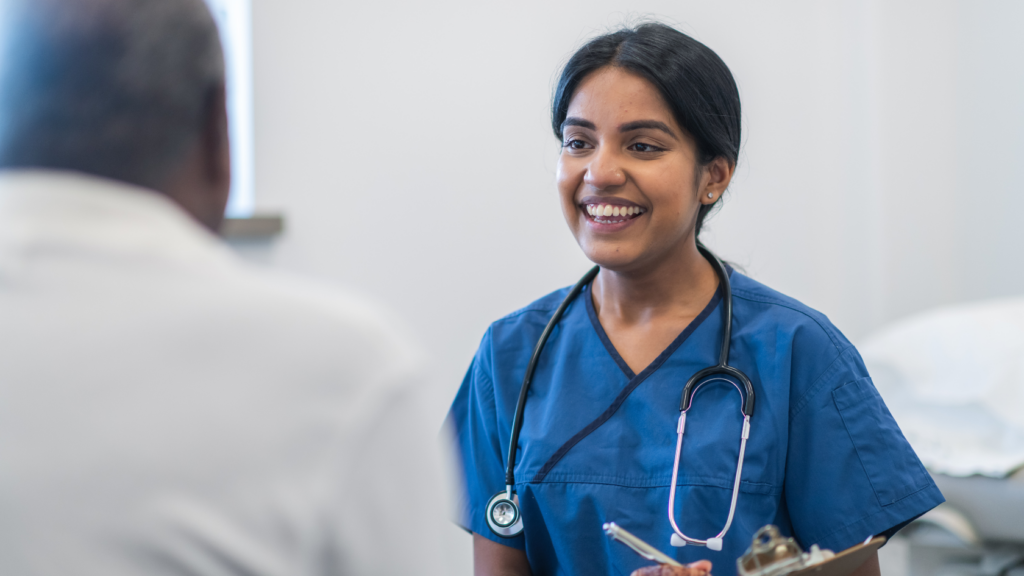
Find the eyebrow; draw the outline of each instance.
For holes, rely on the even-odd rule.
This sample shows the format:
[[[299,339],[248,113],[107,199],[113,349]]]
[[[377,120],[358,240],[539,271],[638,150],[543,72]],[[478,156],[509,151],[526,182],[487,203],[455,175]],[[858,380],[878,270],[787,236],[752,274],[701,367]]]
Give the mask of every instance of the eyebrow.
[[[629,122],[619,126],[620,133],[643,129],[653,129],[661,131],[667,134],[673,138],[678,139],[677,135],[675,133],[668,125],[663,122],[654,120],[640,120],[638,121]]]
[[[594,123],[584,119],[576,117],[568,117],[561,123],[561,128],[563,129],[568,126],[577,126],[593,130],[596,130],[596,126]]]
[[[663,122],[655,120],[639,120],[626,123],[619,126],[619,132],[622,133],[644,129],[653,129],[661,131],[678,140],[678,136],[675,133],[668,125]],[[596,126],[593,122],[577,117],[567,117],[560,126],[563,130],[569,126],[576,126],[592,130],[596,130]]]

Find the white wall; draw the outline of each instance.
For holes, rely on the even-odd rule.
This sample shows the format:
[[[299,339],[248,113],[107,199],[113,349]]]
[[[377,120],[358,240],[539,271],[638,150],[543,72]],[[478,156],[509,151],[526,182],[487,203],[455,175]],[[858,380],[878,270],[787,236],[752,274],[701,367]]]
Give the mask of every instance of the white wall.
[[[855,341],[887,321],[937,304],[1024,292],[1024,271],[1017,254],[1024,245],[1024,162],[1024,3],[970,0],[844,1],[522,0],[515,2],[340,2],[336,0],[253,0],[257,210],[283,211],[288,231],[276,243],[242,247],[250,257],[337,283],[351,284],[387,302],[407,317],[434,356],[439,380],[438,421],[488,323],[556,288],[573,282],[587,267],[561,217],[552,181],[558,147],[548,125],[549,96],[560,64],[586,38],[633,16],[657,15],[708,44],[730,65],[742,91],[745,136],[740,168],[722,211],[710,223],[705,240],[725,257],[744,266],[750,275],[825,312]]]
[[[722,211],[709,223],[706,241],[753,276],[822,310],[855,340],[886,321],[939,303],[1024,292],[1024,269],[1014,259],[1024,240],[1021,225],[1024,137],[1024,3],[944,0],[909,2],[584,1],[493,3],[467,2],[338,2],[331,0],[253,0],[257,207],[286,213],[288,230],[276,244],[246,247],[252,257],[333,282],[354,285],[391,304],[408,318],[436,357],[439,376],[453,392],[487,323],[551,290],[574,281],[587,266],[562,222],[552,182],[557,146],[548,126],[549,97],[559,66],[584,39],[631,18],[654,14],[699,38],[721,54],[738,79],[744,106],[744,144],[740,168]]]

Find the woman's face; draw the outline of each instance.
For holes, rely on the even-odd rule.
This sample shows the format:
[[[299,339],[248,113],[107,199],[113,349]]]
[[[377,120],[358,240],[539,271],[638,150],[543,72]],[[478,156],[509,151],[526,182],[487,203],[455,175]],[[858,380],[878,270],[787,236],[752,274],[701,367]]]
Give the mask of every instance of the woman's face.
[[[567,223],[587,257],[604,268],[622,272],[639,270],[674,257],[693,243],[697,211],[701,204],[714,202],[724,190],[732,171],[726,162],[713,162],[709,170],[699,170],[696,147],[691,137],[681,129],[657,88],[641,77],[618,67],[604,67],[586,77],[573,95],[563,127],[563,145],[558,164],[557,183]],[[720,180],[723,166],[727,171],[723,184]]]

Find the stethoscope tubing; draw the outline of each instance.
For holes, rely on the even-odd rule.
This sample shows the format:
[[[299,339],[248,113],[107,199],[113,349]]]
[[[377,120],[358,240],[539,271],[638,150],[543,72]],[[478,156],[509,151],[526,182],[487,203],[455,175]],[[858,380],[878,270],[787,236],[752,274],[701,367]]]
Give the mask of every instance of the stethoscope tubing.
[[[708,545],[708,540],[717,540],[720,550],[721,539],[729,529],[734,518],[741,478],[746,442],[749,436],[750,420],[754,410],[754,392],[752,383],[743,372],[728,365],[732,317],[732,293],[727,270],[722,262],[698,242],[697,249],[712,264],[719,279],[723,295],[723,334],[718,364],[704,369],[693,375],[684,387],[680,407],[681,414],[677,427],[677,441],[669,500],[668,514],[674,533],[686,543],[697,545]],[[694,394],[705,382],[721,380],[731,383],[740,393],[743,401],[741,408],[744,420],[739,456],[728,517],[724,528],[714,539],[699,540],[688,537],[681,532],[674,517],[674,508],[683,433],[685,427],[686,413],[691,406]],[[527,398],[534,374],[545,344],[566,310],[588,283],[592,282],[601,268],[595,265],[572,288],[555,311],[539,337],[528,364],[517,402],[508,451],[504,493],[500,492],[493,497],[487,506],[488,524],[497,535],[504,537],[514,537],[522,531],[522,521],[514,497],[516,455]],[[498,502],[506,502],[515,508],[517,521],[514,526],[498,526],[491,517],[492,510]],[[735,378],[740,384],[722,377],[709,379],[713,375],[726,375]]]
[[[594,279],[600,270],[600,266],[594,266],[575,284],[556,310],[543,331],[536,344],[525,374],[521,387],[513,422],[508,454],[505,480],[506,488],[510,500],[515,482],[514,472],[518,442],[521,430],[526,401],[534,373],[542,351],[550,335],[568,307],[576,298],[586,285]]]
[[[733,295],[728,272],[722,262],[712,253],[698,243],[697,248],[713,267],[719,279],[723,297],[723,332],[718,365],[710,366],[695,373],[685,384],[680,405],[680,411],[684,412],[689,409],[694,394],[702,381],[713,375],[725,374],[736,378],[744,388],[740,395],[743,399],[742,411],[745,416],[753,416],[755,404],[755,395],[752,383],[744,373],[728,364],[731,341],[731,328],[733,316]]]
[[[689,406],[687,410],[681,411],[677,426],[677,440],[669,494],[668,513],[669,520],[675,534],[688,544],[700,546],[708,546],[708,540],[700,540],[685,535],[678,526],[675,517],[675,497],[683,438]],[[731,526],[734,517],[738,499],[738,493],[741,480],[746,443],[749,436],[750,424],[750,416],[741,411],[743,422],[742,433],[736,472],[734,480],[729,512],[724,528],[713,538],[722,539]],[[710,382],[719,381],[729,383],[743,396],[742,390],[734,381],[724,378],[710,378],[702,381],[697,389]]]

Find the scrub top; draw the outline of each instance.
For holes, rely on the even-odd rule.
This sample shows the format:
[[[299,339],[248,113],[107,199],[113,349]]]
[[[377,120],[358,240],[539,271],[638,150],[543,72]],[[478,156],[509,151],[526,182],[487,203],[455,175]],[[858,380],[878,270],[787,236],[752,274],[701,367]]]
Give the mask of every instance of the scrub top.
[[[717,364],[723,328],[721,288],[695,320],[644,370],[636,375],[619,356],[598,321],[589,286],[571,303],[543,349],[527,401],[514,476],[524,524],[524,534],[507,540],[492,533],[485,522],[485,503],[505,486],[504,475],[513,416],[525,370],[539,335],[569,289],[559,290],[490,325],[447,417],[465,471],[461,521],[466,529],[507,546],[525,550],[535,575],[628,574],[650,563],[603,534],[602,523],[613,521],[681,562],[712,560],[716,576],[730,576],[758,528],[772,523],[807,549],[813,543],[838,552],[877,534],[890,534],[944,500],[879,396],[858,353],[825,316],[732,270],[733,312],[730,364],[748,374],[756,397],[735,518],[719,552],[696,546],[671,547],[667,510],[682,388],[697,370]],[[679,472],[675,514],[682,532],[702,540],[719,534],[729,511],[742,426],[740,393],[730,384],[716,381],[700,388],[688,413]]]

